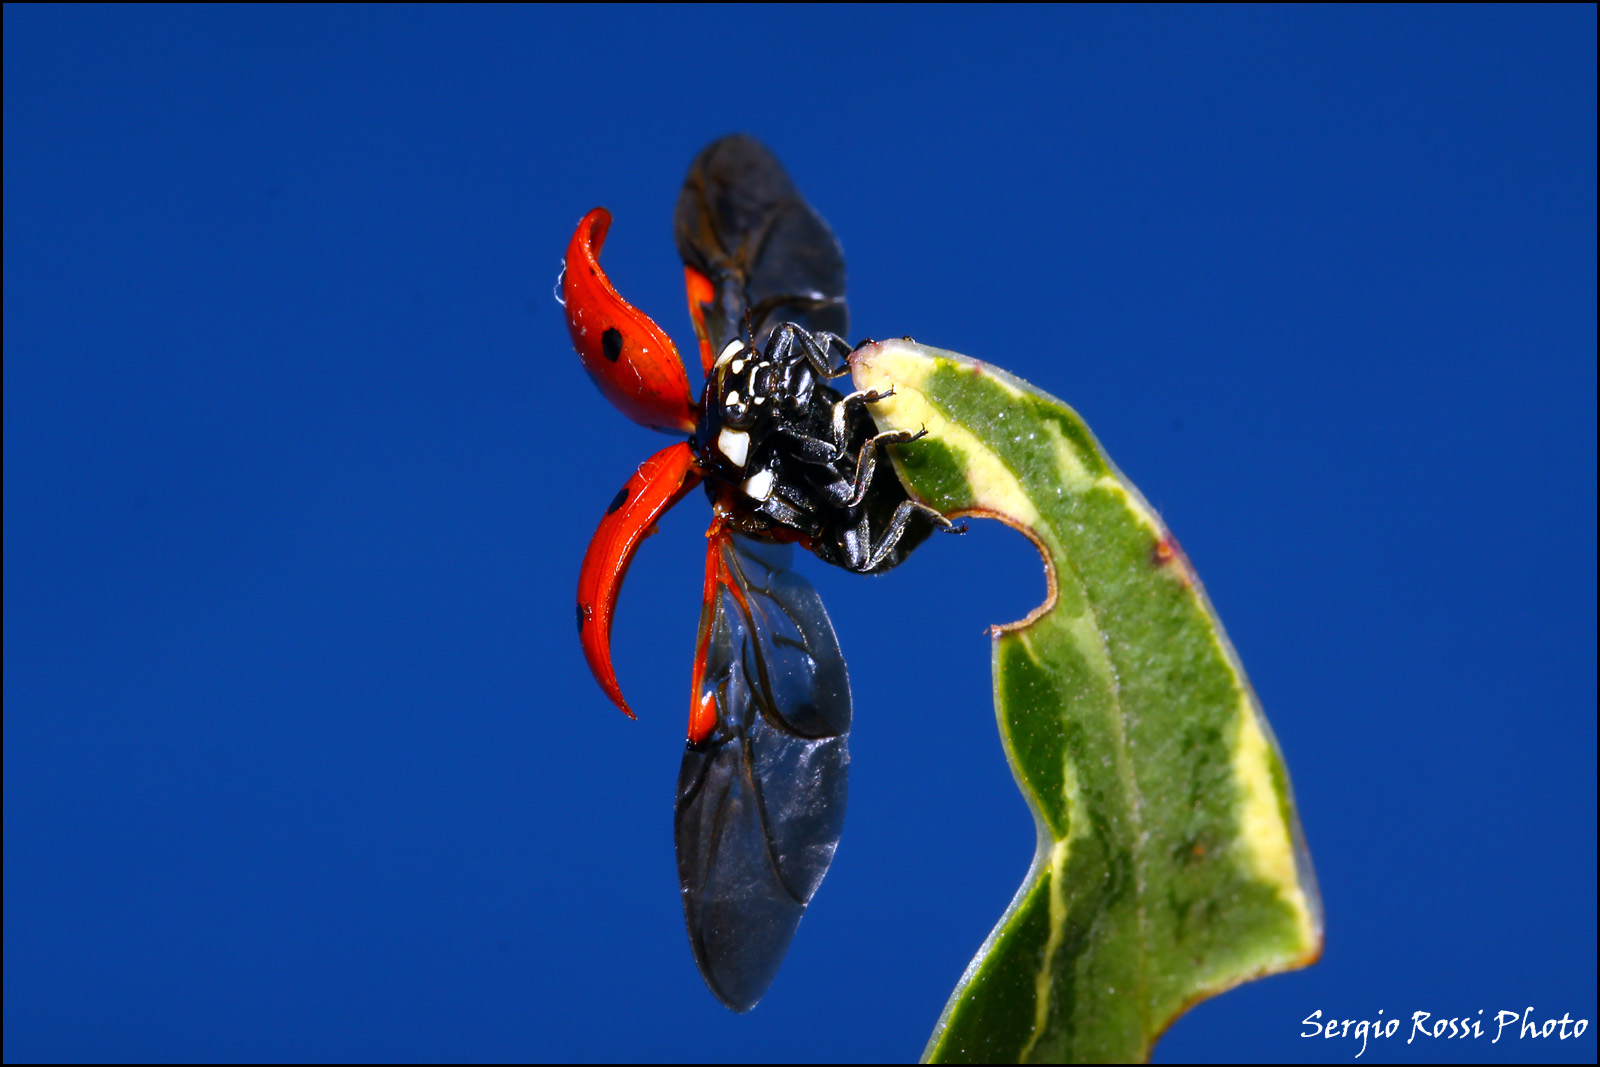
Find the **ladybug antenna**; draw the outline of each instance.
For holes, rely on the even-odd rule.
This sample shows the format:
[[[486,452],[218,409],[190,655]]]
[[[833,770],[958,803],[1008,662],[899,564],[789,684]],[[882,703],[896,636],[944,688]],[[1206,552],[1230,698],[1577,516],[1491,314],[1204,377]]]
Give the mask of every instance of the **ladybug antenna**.
[[[753,329],[752,316],[752,310],[747,306],[744,313],[745,325],[745,333],[749,340],[749,345],[752,350],[756,349]]]

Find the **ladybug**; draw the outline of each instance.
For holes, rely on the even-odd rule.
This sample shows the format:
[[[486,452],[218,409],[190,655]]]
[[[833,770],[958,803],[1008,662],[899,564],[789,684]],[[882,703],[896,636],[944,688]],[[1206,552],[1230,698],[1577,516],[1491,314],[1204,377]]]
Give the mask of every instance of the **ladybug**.
[[[577,622],[583,654],[602,689],[631,718],[611,663],[610,632],[618,592],[635,551],[663,513],[701,484],[712,504],[685,751],[678,781],[675,822],[678,870],[691,948],[711,991],[732,1010],[748,1011],[769,988],[808,903],[831,862],[841,831],[846,797],[851,700],[847,671],[831,622],[814,588],[792,568],[793,544],[854,573],[879,573],[894,567],[935,529],[958,530],[943,515],[910,498],[887,460],[884,445],[913,441],[922,433],[878,432],[868,406],[889,394],[839,390],[831,383],[848,371],[844,260],[839,244],[824,220],[802,199],[777,159],[759,142],[737,134],[715,141],[694,160],[676,206],[675,228],[704,378],[698,403],[693,399],[684,365],[666,332],[617,293],[597,261],[612,217],[601,207],[582,218],[567,251],[559,290],[574,348],[599,390],[630,419],[680,438],[645,461],[610,502],[585,555],[578,583]]]

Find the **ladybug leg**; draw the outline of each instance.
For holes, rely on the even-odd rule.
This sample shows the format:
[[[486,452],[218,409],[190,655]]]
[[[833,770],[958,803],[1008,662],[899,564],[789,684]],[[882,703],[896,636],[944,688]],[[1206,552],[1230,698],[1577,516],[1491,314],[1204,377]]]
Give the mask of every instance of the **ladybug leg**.
[[[839,532],[837,542],[841,557],[839,564],[852,572],[864,573],[871,569],[868,562],[871,556],[870,534],[867,518],[864,514],[855,525],[843,527]]]
[[[873,403],[895,395],[892,386],[888,391],[864,390],[847,395],[835,404],[832,410],[832,430],[835,446],[835,453],[830,459],[840,459],[847,452],[849,436],[849,406],[854,403]]]
[[[819,331],[813,335],[800,330],[803,345],[806,350],[808,359],[816,369],[827,377],[836,377],[848,371],[848,355],[852,350],[850,345],[841,337],[829,331]],[[843,357],[837,367],[833,365],[829,357],[835,347],[842,352]]]
[[[826,465],[830,465],[844,454],[844,450],[835,443],[810,436],[781,423],[773,425],[773,431],[781,433],[795,444],[796,458],[806,462]]]
[[[831,425],[832,442],[811,436],[783,423],[774,424],[773,429],[795,443],[797,458],[810,463],[831,465],[848,454],[850,433],[849,414],[851,405],[881,400],[892,394],[868,390],[849,395],[833,405]],[[902,436],[907,431],[897,431],[876,436],[873,441],[884,439],[895,441],[913,440],[923,435]]]
[[[915,508],[913,501],[907,500],[901,502],[895,511],[888,527],[871,547],[870,553],[863,569],[869,571],[878,566],[890,553],[903,535]]]
[[[852,508],[861,504],[865,498],[876,469],[877,446],[881,443],[906,443],[920,439],[928,433],[925,428],[916,432],[904,430],[882,432],[867,440],[859,450],[852,492],[843,505]]]
[[[847,355],[851,350],[848,344],[841,337],[828,331],[819,331],[814,335],[792,322],[786,322],[777,327],[768,351],[768,358],[775,362],[787,360],[791,357],[797,343],[802,354],[818,374],[828,378],[834,377],[843,371],[834,367],[829,358],[830,351],[836,345]]]
[[[829,377],[835,377],[848,371],[848,355],[852,350],[850,345],[840,336],[828,331],[819,331],[812,335],[800,330],[808,355],[814,367]],[[837,368],[831,363],[829,356],[835,347],[842,352],[843,358]]]
[[[767,359],[773,362],[782,363],[788,361],[794,344],[794,332],[796,328],[793,323],[784,323],[778,327],[770,337],[766,353]]]
[[[807,513],[775,494],[762,503],[760,510],[771,518],[784,525],[799,530],[805,531],[813,529],[816,524]]]
[[[916,510],[920,511],[933,521],[936,529],[944,533],[965,534],[968,529],[966,521],[954,522],[942,513],[931,507],[918,501],[911,501]]]
[[[898,505],[886,530],[872,547],[864,566],[859,569],[866,571],[874,570],[892,551],[902,537],[914,512],[921,511],[935,521],[939,528],[947,532],[966,533],[965,524],[958,526],[936,510],[912,500],[905,500]],[[865,528],[865,519],[861,525]]]
[[[916,501],[904,500],[896,508],[888,525],[875,541],[872,537],[869,520],[864,514],[854,526],[841,529],[837,542],[840,555],[839,563],[847,569],[860,573],[871,573],[888,557],[902,538],[913,515],[918,512],[924,513],[942,532],[961,534],[966,532],[966,523],[956,524],[934,509]]]

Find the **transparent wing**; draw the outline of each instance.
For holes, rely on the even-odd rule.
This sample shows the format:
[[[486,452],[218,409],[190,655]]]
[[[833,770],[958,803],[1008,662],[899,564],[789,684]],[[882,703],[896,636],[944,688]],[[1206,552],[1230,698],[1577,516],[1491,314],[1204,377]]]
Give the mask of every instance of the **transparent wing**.
[[[689,936],[700,971],[717,998],[737,1012],[751,1009],[772,983],[805,908],[829,867],[842,829],[846,797],[851,701],[846,667],[827,614],[814,588],[790,568],[792,546],[757,543],[712,527],[689,742],[680,771],[676,811],[677,859]]]
[[[709,293],[697,293],[692,277],[690,283],[691,311],[710,351],[717,352],[730,340],[743,335],[746,310],[751,313],[756,344],[763,346],[770,331],[782,322],[794,322],[811,332],[828,331],[843,336],[848,328],[844,257],[837,239],[822,217],[802,198],[779,161],[761,143],[745,135],[731,135],[712,143],[694,159],[680,194],[673,224],[682,262],[709,282]]]

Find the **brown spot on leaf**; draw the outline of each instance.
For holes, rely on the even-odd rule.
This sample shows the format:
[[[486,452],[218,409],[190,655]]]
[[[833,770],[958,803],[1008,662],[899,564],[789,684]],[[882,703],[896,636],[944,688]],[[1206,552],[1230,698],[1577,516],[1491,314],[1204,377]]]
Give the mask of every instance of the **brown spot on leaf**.
[[[1189,583],[1190,570],[1187,559],[1175,538],[1169,533],[1164,537],[1156,540],[1152,546],[1150,553],[1151,564],[1157,568],[1173,567],[1177,576],[1186,584]]]

